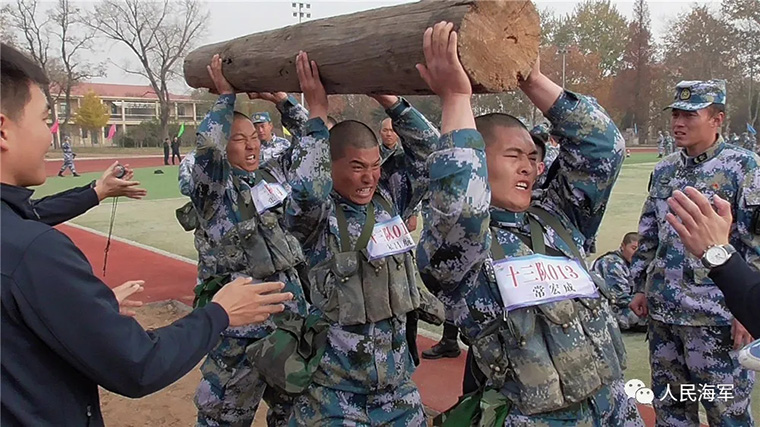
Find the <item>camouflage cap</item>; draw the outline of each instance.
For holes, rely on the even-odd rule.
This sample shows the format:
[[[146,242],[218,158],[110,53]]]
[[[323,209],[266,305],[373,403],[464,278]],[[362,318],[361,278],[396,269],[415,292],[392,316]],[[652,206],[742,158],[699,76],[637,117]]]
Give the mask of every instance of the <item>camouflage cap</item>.
[[[535,126],[530,130],[530,135],[538,137],[545,141],[549,140],[549,135],[550,131],[549,127],[546,123],[542,123]]]
[[[252,122],[255,124],[258,123],[271,122],[270,114],[267,112],[258,112],[260,113],[255,113],[252,118]]]
[[[726,81],[721,79],[714,79],[707,81],[682,81],[677,84],[673,103],[669,105],[666,109],[674,109],[692,111],[703,109],[713,104],[726,104]]]

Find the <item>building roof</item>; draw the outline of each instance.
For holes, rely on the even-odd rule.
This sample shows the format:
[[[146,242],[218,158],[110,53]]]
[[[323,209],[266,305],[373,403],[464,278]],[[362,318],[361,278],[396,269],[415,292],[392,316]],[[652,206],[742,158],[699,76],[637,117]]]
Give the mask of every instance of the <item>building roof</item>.
[[[157,100],[158,98],[153,88],[149,85],[131,85],[119,84],[97,83],[91,83],[85,82],[72,87],[72,96],[83,96],[91,90],[101,97],[124,98],[137,98]],[[191,100],[191,96],[183,95],[170,94],[170,99],[175,101],[186,100]]]

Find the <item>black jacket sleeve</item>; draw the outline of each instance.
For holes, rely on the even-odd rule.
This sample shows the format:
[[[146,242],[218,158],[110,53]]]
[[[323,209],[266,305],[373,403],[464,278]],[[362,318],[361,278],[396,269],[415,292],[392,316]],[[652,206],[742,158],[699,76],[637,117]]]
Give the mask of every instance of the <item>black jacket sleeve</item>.
[[[13,294],[21,314],[29,328],[56,353],[91,379],[110,391],[134,398],[152,393],[172,383],[191,370],[218,341],[220,334],[228,325],[228,317],[220,305],[212,303],[163,328],[146,331],[132,318],[120,315],[117,302],[112,291],[93,274],[91,267],[83,254],[67,236],[52,228],[38,236],[27,249],[13,276],[15,284]]]
[[[748,331],[755,338],[760,338],[760,319],[757,315],[757,310],[760,305],[760,274],[752,269],[738,254],[734,254],[726,263],[711,270],[709,276],[722,291],[728,308],[735,317]]]
[[[54,226],[74,218],[85,213],[90,209],[98,205],[99,201],[95,190],[89,185],[86,186],[76,187],[66,191],[45,197],[41,199],[31,201],[33,207],[39,217],[39,221],[49,225]]]

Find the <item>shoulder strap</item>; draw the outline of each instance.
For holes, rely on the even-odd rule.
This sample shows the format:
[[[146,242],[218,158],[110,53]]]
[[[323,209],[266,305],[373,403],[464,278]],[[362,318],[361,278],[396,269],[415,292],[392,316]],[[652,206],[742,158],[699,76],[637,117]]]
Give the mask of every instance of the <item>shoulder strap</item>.
[[[354,252],[365,248],[368,243],[375,225],[375,209],[374,198],[372,202],[366,206],[367,212],[365,222],[361,233],[355,245]],[[341,252],[347,252],[351,251],[350,246],[350,238],[346,216],[343,206],[339,202],[335,202],[336,208],[336,217],[338,224],[340,238]]]
[[[274,176],[268,171],[264,169],[260,168],[257,171],[257,176],[256,183],[263,179],[266,182],[271,184],[275,183],[279,183],[278,182]]]
[[[373,201],[381,206],[388,212],[392,215],[394,214],[394,210],[389,201],[388,202],[380,192],[376,190],[374,195],[373,196]]]
[[[237,198],[238,208],[240,212],[242,221],[249,220],[257,215],[257,211],[251,196],[246,199],[243,191],[241,191],[240,178],[234,174],[232,175],[233,184],[237,194]]]
[[[574,240],[568,231],[560,222],[560,221],[548,212],[543,209],[536,206],[532,206],[527,210],[542,220],[548,227],[553,229],[558,236],[570,249],[574,258],[578,260],[583,268],[586,269],[586,264]]]

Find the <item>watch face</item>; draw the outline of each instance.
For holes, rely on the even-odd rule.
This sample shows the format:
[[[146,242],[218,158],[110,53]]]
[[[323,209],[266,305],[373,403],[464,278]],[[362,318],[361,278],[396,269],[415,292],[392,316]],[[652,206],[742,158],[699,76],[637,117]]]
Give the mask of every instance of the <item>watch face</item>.
[[[710,247],[705,254],[705,258],[708,263],[712,265],[721,265],[726,262],[729,257],[728,252],[722,247]]]

